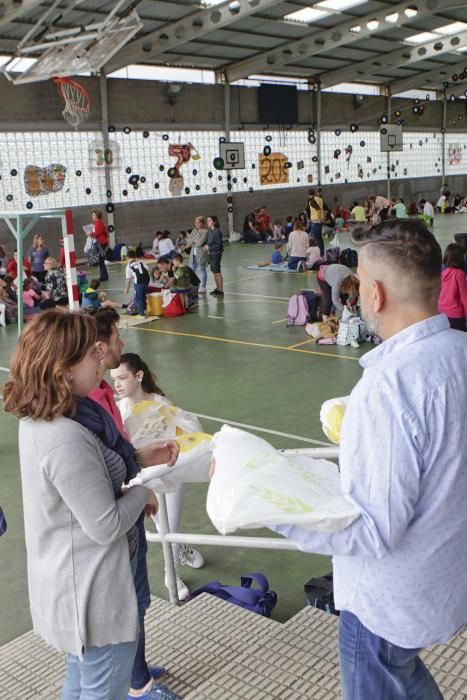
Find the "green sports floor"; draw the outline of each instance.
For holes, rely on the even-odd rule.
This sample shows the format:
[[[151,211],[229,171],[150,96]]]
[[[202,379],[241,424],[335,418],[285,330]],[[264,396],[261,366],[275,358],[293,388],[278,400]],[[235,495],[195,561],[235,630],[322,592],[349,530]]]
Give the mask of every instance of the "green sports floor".
[[[349,393],[360,377],[359,357],[373,346],[366,344],[359,349],[317,345],[307,337],[303,327],[286,328],[287,302],[290,296],[301,289],[317,287],[315,273],[277,273],[244,269],[248,265],[270,258],[272,247],[235,244],[227,247],[222,261],[226,295],[222,300],[208,296],[201,301],[196,312],[180,318],[162,319],[120,331],[126,350],[139,353],[157,373],[160,385],[177,406],[202,415],[203,428],[212,434],[225,422],[241,423],[279,448],[310,447],[327,442],[319,421],[320,407],[324,400]],[[0,587],[3,603],[0,607],[0,646],[31,628],[28,604],[26,564],[17,445],[17,419],[0,412],[0,501],[8,520],[8,532],[0,541]],[[200,547],[207,561],[203,569],[195,570],[183,567],[179,574],[192,590],[212,579],[236,585],[241,574],[257,570],[264,572],[279,595],[273,617],[283,622],[305,605],[303,585],[310,577],[327,573],[332,565],[327,557],[294,552],[208,547]],[[215,533],[205,510],[206,484],[188,486],[181,529],[187,532]],[[159,544],[149,544],[148,561],[152,594],[168,599],[164,583],[162,551]],[[467,215],[451,215],[436,218],[435,232],[442,247],[453,240],[453,234],[467,231]],[[17,338],[17,327],[0,328],[0,366],[6,369]],[[123,264],[109,266],[110,280],[103,287],[112,299],[123,301]],[[255,531],[247,534],[273,535],[267,531]],[[0,370],[0,383],[8,376]]]

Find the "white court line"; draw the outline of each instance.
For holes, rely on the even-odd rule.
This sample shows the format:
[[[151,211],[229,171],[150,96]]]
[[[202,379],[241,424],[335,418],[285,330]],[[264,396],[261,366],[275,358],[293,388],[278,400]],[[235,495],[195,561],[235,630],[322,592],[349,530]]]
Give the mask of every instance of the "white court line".
[[[222,320],[224,317],[216,316],[212,315],[208,315],[207,318],[220,319]]]
[[[9,368],[4,367],[0,367],[0,371],[3,371],[9,373],[10,369],[9,371]]]
[[[258,294],[240,293],[235,292],[225,291],[225,295],[233,295],[260,298],[273,299],[285,300],[288,301],[290,297],[271,296]]]
[[[234,426],[274,435],[291,438],[303,442],[329,447],[334,447],[336,446],[330,443],[283,432],[273,430],[229,420],[197,413],[193,413],[198,417],[215,422],[222,423]]]

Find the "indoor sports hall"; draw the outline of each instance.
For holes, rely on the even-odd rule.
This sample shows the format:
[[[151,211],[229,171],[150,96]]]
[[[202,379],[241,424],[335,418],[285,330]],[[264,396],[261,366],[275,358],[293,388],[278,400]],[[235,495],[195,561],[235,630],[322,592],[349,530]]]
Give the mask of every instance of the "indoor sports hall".
[[[326,268],[343,267],[357,279],[362,250],[351,236],[358,227],[421,226],[446,259],[447,247],[462,248],[464,286],[467,228],[467,25],[461,4],[435,0],[397,2],[386,0],[152,0],[105,2],[92,0],[4,0],[0,18],[0,455],[2,477],[0,491],[0,700],[118,700],[135,697],[164,700],[310,699],[397,700],[410,697],[455,700],[467,699],[467,618],[443,638],[428,629],[417,646],[377,637],[391,647],[421,651],[405,668],[410,676],[419,663],[433,682],[432,696],[370,684],[371,670],[363,670],[363,690],[347,697],[339,671],[339,616],[331,592],[309,588],[334,571],[331,555],[302,550],[267,526],[274,521],[258,518],[263,527],[236,524],[222,532],[209,504],[221,490],[223,425],[235,429],[238,443],[227,460],[249,469],[242,440],[255,435],[283,469],[297,454],[309,461],[328,459],[337,484],[342,450],[323,428],[323,402],[349,396],[364,374],[360,358],[388,342],[373,330],[361,310],[362,294],[352,310],[361,328],[355,336],[334,303],[326,312]],[[36,580],[48,580],[29,531],[28,509],[34,507],[45,553],[48,539],[80,522],[66,498],[67,524],[45,525],[46,511],[25,491],[25,453],[44,467],[33,440],[19,446],[17,415],[7,406],[22,336],[55,310],[78,312],[91,307],[116,310],[121,352],[142,357],[168,401],[197,427],[163,435],[176,441],[183,432],[198,435],[216,463],[212,482],[208,476],[186,480],[180,526],[182,550],[200,552],[201,566],[171,556],[170,539],[162,545],[152,518],[143,521],[148,538],[147,571],[151,600],[145,616],[145,652],[151,679],[124,690],[88,690],[83,669],[87,650],[123,646],[121,637],[72,649],[54,642],[37,610],[48,605],[50,591],[33,592]],[[58,593],[50,626],[75,619],[82,640],[100,616],[78,593],[78,576],[61,548],[54,555]],[[253,571],[265,575],[278,601],[262,614],[207,592],[186,600],[188,594],[213,581],[234,588]],[[449,544],[441,525],[433,559],[447,570],[436,572],[438,608],[460,595],[444,561]],[[382,617],[394,618],[388,601],[405,595],[390,578],[381,595]],[[100,591],[103,610],[115,597],[119,579],[109,575]],[[277,495],[266,481],[261,487],[270,507],[297,513]],[[149,272],[143,314],[138,304],[139,275],[130,271],[134,265]],[[178,289],[177,255],[198,280]],[[373,576],[372,564],[383,560],[368,554],[369,568],[353,585],[362,591]],[[118,362],[103,375],[117,400]],[[81,670],[81,688],[71,690],[71,654]],[[298,230],[307,236],[306,252],[298,257],[292,239]],[[199,221],[208,238],[198,249],[192,241]],[[422,599],[413,614],[413,628],[424,627]],[[101,574],[90,574],[82,557],[83,575],[92,591]],[[420,365],[444,365],[444,356],[420,356]],[[370,423],[381,409],[376,398],[365,406]],[[51,276],[62,280],[61,301],[48,286]],[[465,385],[467,352],[458,368],[458,388]],[[169,240],[169,272],[158,268]],[[118,627],[118,605],[102,626]],[[67,606],[70,599],[83,606],[87,620]],[[221,253],[211,247],[211,231],[219,232]],[[106,231],[105,245],[97,239],[96,218]],[[295,502],[313,519],[318,517],[297,495]],[[309,476],[310,490],[322,488],[317,476]],[[402,433],[393,433],[391,446],[398,450]],[[303,322],[297,318],[302,301],[308,304]],[[171,498],[160,496],[163,518]],[[328,531],[339,536],[345,526],[333,524]],[[66,349],[51,346],[57,362]],[[388,444],[382,433],[373,435],[374,442]],[[119,485],[115,503],[126,499]],[[167,311],[176,296],[178,312]]]

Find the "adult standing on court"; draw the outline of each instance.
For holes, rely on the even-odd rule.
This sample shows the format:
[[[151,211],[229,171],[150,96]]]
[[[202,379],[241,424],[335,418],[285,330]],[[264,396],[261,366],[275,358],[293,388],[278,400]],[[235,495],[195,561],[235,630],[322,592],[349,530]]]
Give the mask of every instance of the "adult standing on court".
[[[205,249],[208,238],[208,232],[205,220],[203,216],[196,216],[194,223],[194,227],[189,237],[188,243],[191,247],[189,261],[190,267],[195,273],[199,265],[201,276],[201,285],[197,292],[203,294],[206,292],[207,278],[207,270],[206,266],[208,261],[208,254]]]
[[[122,491],[130,453],[123,455],[117,442],[109,444],[110,429],[100,437],[81,421],[90,401],[86,396],[96,386],[102,354],[96,344],[97,332],[95,320],[83,314],[53,309],[37,316],[23,332],[11,362],[11,376],[3,391],[5,409],[20,418],[19,445],[28,569],[30,607],[35,631],[50,645],[69,654],[61,699],[126,700],[138,638],[138,613],[132,569],[136,564],[138,534],[135,524],[146,504],[154,513],[158,506],[154,494],[141,485]],[[97,408],[105,420],[105,410]]]
[[[224,249],[223,244],[223,238],[219,222],[217,216],[211,216],[207,218],[208,234],[207,243],[204,250],[208,253],[209,264],[215,280],[216,287],[210,294],[214,296],[223,296],[223,278],[221,272],[221,262],[222,254]]]
[[[388,217],[389,211],[392,204],[391,200],[387,198],[380,195],[371,195],[369,198],[370,206],[369,217],[371,223],[376,224],[385,221]]]
[[[105,255],[109,242],[108,230],[103,218],[103,214],[101,210],[96,209],[92,211],[91,216],[93,226],[93,230],[91,231],[90,235],[99,246],[99,257],[100,281],[107,281],[109,278],[105,262],[106,258]]]
[[[318,194],[314,188],[310,188],[308,192],[309,196],[307,204],[306,211],[308,218],[311,223],[311,237],[315,240],[319,247],[321,256],[324,256],[324,244],[322,236],[322,230],[324,218],[324,203],[322,197]]]
[[[443,700],[437,685],[418,655],[422,647],[447,642],[467,623],[467,430],[467,335],[450,329],[446,316],[436,313],[440,284],[441,250],[434,236],[419,219],[401,219],[352,230],[353,243],[360,246],[358,271],[362,312],[369,328],[385,341],[360,359],[364,374],[351,393],[342,429],[340,456],[342,494],[359,509],[361,516],[345,529],[335,534],[312,533],[295,526],[277,526],[273,529],[289,538],[302,550],[333,555],[335,604],[341,610],[339,647],[343,699]]]
[[[46,247],[44,236],[41,234],[35,234],[33,238],[33,242],[28,252],[28,260],[31,266],[33,276],[42,284],[45,280],[46,271],[44,265],[45,261],[49,256],[49,251],[47,245]]]

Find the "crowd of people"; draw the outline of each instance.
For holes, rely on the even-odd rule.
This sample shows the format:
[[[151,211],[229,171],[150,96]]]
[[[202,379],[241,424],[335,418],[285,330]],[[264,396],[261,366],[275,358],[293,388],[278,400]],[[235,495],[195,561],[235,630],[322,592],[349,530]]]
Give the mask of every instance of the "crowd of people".
[[[325,204],[320,193],[310,189],[306,212],[288,222],[289,231],[271,228],[266,210],[260,210],[265,233],[275,239],[274,252],[279,255],[286,239],[293,264],[316,256],[324,319],[358,303],[369,330],[385,341],[360,360],[365,372],[350,396],[341,436],[341,489],[362,515],[344,530],[331,534],[278,524],[272,529],[293,541],[302,550],[334,555],[335,604],[340,610],[340,668],[344,697],[388,697],[405,700],[416,687],[419,698],[441,700],[439,689],[418,655],[421,647],[449,640],[467,621],[466,476],[467,360],[465,326],[467,303],[464,248],[451,242],[444,252],[422,220],[392,215],[391,204],[377,196],[369,198],[371,215],[357,203],[350,212],[340,207],[338,219],[355,222],[350,234],[359,251],[358,272],[341,263],[321,264]],[[116,309],[99,298],[100,278],[86,281],[81,312],[65,311],[66,298],[57,280],[63,274],[40,235],[22,263],[24,273],[23,304],[35,310],[12,356],[10,378],[3,390],[5,410],[20,418],[19,441],[31,612],[35,630],[50,644],[68,654],[62,700],[141,698],[145,700],[176,700],[177,696],[159,681],[165,669],[146,661],[144,615],[150,603],[144,517],[157,515],[157,496],[144,486],[125,486],[146,466],[176,463],[180,446],[175,439],[163,438],[137,448],[132,444],[137,432],[132,408],[142,402],[170,408],[171,404],[144,359],[133,353],[123,354]],[[158,257],[151,271],[135,250],[127,250],[125,292],[132,290],[137,313],[144,316],[148,289],[171,289],[188,307],[194,282],[205,293],[208,262],[215,279],[217,295],[222,295],[222,235],[216,217],[197,217],[192,231],[181,234],[175,243],[164,234],[156,237],[152,252]],[[0,250],[3,274],[0,304],[15,288],[13,273],[21,274],[17,258],[4,266],[5,250]],[[203,566],[202,554],[186,546],[173,551],[178,565]],[[179,488],[168,507],[171,528],[179,529],[184,490]],[[181,599],[188,595],[188,589],[178,575],[177,584]],[[107,370],[111,373],[114,389],[103,378]],[[353,663],[357,652],[363,664]],[[447,592],[440,600],[439,585]]]

